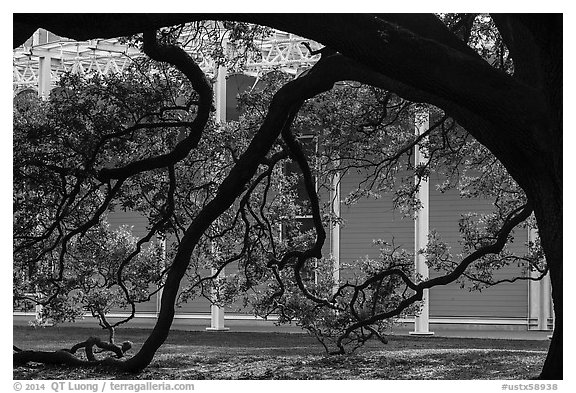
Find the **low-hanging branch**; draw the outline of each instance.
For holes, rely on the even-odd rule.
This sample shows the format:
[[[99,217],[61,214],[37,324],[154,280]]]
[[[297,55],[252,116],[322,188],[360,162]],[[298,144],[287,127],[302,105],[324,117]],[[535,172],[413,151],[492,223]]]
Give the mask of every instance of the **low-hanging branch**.
[[[475,261],[486,255],[499,253],[505,247],[510,232],[518,225],[527,219],[532,212],[532,208],[528,203],[511,212],[498,232],[496,241],[491,244],[483,246],[463,259],[457,267],[452,271],[444,275],[416,283],[414,282],[401,270],[395,273],[399,275],[408,287],[412,289],[414,293],[400,302],[394,309],[383,312],[358,321],[350,325],[338,339],[336,343],[339,349],[336,353],[344,353],[345,349],[342,343],[352,332],[362,327],[370,325],[378,321],[394,317],[399,315],[407,308],[414,303],[421,300],[425,289],[429,289],[434,287],[448,284],[453,282],[463,275],[468,267]],[[360,287],[367,287],[366,283],[356,286],[355,295]],[[387,271],[376,276],[393,274]],[[350,302],[351,307],[356,300],[357,295]],[[377,278],[370,278],[369,281],[373,281]]]
[[[105,342],[97,337],[91,337],[83,342],[76,344],[69,349],[63,349],[55,351],[45,351],[23,350],[13,345],[14,352],[13,361],[15,366],[23,365],[32,362],[56,365],[79,366],[92,366],[98,364],[107,364],[109,358],[98,360],[95,356],[95,348],[98,348],[102,352],[111,352],[119,359],[124,357],[125,353],[131,349],[133,345],[131,341],[126,341],[119,345],[109,342]],[[87,360],[74,356],[79,349],[84,349]]]
[[[472,262],[483,255],[501,250],[512,228],[527,217],[524,211],[512,213],[502,228],[495,243],[470,255],[450,274],[416,284],[402,269],[390,269],[368,278],[365,282],[357,285],[346,283],[330,298],[319,298],[308,290],[301,275],[307,261],[312,258],[321,258],[321,252],[326,236],[322,223],[318,198],[310,167],[303,151],[290,129],[304,99],[331,88],[336,81],[355,77],[360,80],[384,83],[372,72],[336,54],[322,59],[308,72],[282,88],[275,96],[265,120],[244,153],[235,159],[234,166],[219,186],[213,199],[204,205],[185,231],[180,243],[180,247],[168,274],[159,318],[153,332],[140,351],[133,358],[113,364],[124,370],[137,371],[148,365],[155,352],[165,339],[174,315],[174,302],[182,279],[190,262],[192,252],[210,225],[232,205],[248,186],[248,190],[241,202],[241,217],[246,225],[245,240],[248,235],[248,222],[246,211],[262,226],[266,226],[250,208],[249,195],[256,185],[270,175],[274,162],[265,158],[280,134],[292,157],[300,167],[311,206],[316,238],[313,246],[304,250],[292,250],[285,253],[280,260],[272,260],[269,264],[282,292],[284,288],[279,272],[292,260],[296,260],[293,271],[297,286],[304,296],[321,306],[338,311],[343,309],[336,302],[338,296],[342,295],[344,287],[353,289],[353,294],[347,305],[356,319],[338,339],[339,354],[345,350],[342,343],[358,330],[362,331],[359,337],[360,342],[374,336],[386,341],[370,324],[398,315],[404,310],[422,298],[423,290],[438,285],[449,283],[458,278]],[[101,170],[100,177],[107,180],[120,178],[115,187],[131,176],[153,169],[169,167],[171,184],[170,210],[174,210],[174,164],[185,157],[198,144],[207,121],[202,122],[201,107],[193,124],[198,126],[168,154],[137,161],[120,168]],[[415,293],[401,300],[391,311],[379,312],[372,306],[372,316],[364,317],[356,310],[357,301],[365,302],[365,289],[374,284],[382,285],[384,278],[396,276]],[[117,345],[103,346],[95,339],[90,339],[73,347],[73,351],[59,351],[48,353],[35,352],[39,359],[49,359],[52,353],[52,361],[73,365],[100,364],[94,357],[93,346],[114,352],[120,358]],[[204,88],[205,77],[197,70],[192,72],[187,68],[192,62],[194,70],[198,66],[190,59],[182,57],[182,52],[170,47],[155,46],[155,32],[144,34],[148,45],[148,54],[155,59],[167,61],[182,68],[193,84],[200,83],[200,89]],[[14,364],[33,360],[30,351],[16,351]],[[414,140],[397,155],[401,155],[443,122],[443,118],[418,139]],[[63,353],[73,354],[80,348],[85,348],[88,360],[73,359]],[[210,104],[203,102],[207,117],[211,100],[211,89],[200,92],[201,100],[210,97]],[[269,168],[250,184],[261,163],[269,164]],[[201,280],[198,284],[215,279],[227,262],[218,267],[217,273]],[[122,268],[127,264],[125,260],[118,271],[118,281],[122,283]],[[246,250],[245,246],[238,255],[231,257],[228,262],[236,261]],[[167,214],[161,222],[166,221],[171,214]],[[128,296],[128,289],[122,285],[124,292]],[[134,302],[130,305],[134,316]],[[528,216],[532,210],[526,207]]]

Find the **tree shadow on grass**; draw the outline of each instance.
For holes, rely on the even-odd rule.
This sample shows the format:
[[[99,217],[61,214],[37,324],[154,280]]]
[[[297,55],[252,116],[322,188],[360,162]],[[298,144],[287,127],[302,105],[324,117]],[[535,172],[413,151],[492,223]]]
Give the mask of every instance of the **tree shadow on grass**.
[[[462,380],[479,379],[529,379],[537,376],[546,355],[544,351],[475,349],[412,349],[395,351],[372,351],[359,354],[340,356],[302,355],[277,356],[269,355],[242,355],[238,353],[207,353],[200,351],[188,354],[162,354],[145,370],[140,375],[103,373],[92,369],[77,369],[73,370],[60,367],[38,366],[20,367],[14,370],[14,379],[122,379],[227,380],[250,379],[256,380],[271,379],[283,380],[296,379],[318,380],[327,379],[433,380],[438,379]]]
[[[415,338],[408,336],[391,336],[387,346],[375,341],[369,343],[355,353],[342,356],[326,356],[314,338],[304,334],[234,332],[197,332],[173,331],[151,365],[140,374],[116,374],[106,370],[92,369],[75,369],[34,364],[13,369],[13,379],[185,379],[189,380],[206,379],[432,379],[529,379],[538,375],[549,343],[545,341],[536,341],[431,337],[427,338]],[[94,329],[74,328],[33,329],[26,327],[14,327],[14,342],[40,351],[69,347],[70,343],[94,333]],[[132,339],[135,351],[141,346],[149,332],[144,329],[122,329],[117,334],[117,340]]]

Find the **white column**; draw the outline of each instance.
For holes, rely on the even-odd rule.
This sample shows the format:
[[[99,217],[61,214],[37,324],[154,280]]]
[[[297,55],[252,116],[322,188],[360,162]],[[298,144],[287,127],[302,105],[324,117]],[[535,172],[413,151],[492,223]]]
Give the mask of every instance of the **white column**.
[[[224,309],[215,304],[211,304],[211,326],[206,328],[207,331],[226,331],[230,328],[225,327],[224,320]],[[212,269],[212,275],[216,274],[217,269]],[[218,277],[222,277],[224,272],[223,269]],[[213,292],[213,301],[215,301],[215,292]]]
[[[530,320],[536,320],[536,325],[535,330],[549,330],[548,325],[548,321],[551,316],[551,290],[549,274],[537,281],[530,280],[529,285],[529,316]],[[536,229],[529,229],[528,234],[528,241],[532,243],[536,241],[538,235]],[[541,274],[537,271],[531,271],[530,273],[531,277],[537,277]]]
[[[44,325],[46,321],[42,322],[42,317],[43,305],[41,304],[36,304],[35,307],[35,317],[36,325]],[[36,298],[37,300],[41,298],[41,295],[36,286]]]
[[[226,81],[227,71],[225,67],[219,65],[217,72],[217,76],[214,88],[215,102],[215,108],[216,110],[215,115],[217,123],[224,123],[226,120]],[[224,308],[217,306],[219,305],[211,304],[211,326],[205,330],[210,331],[219,331],[230,330],[224,326]],[[225,276],[225,269],[222,269],[218,277],[219,278]],[[216,274],[217,269],[212,269],[212,275]],[[215,293],[213,293],[213,301],[215,298]]]
[[[549,306],[552,311],[552,333],[553,333],[555,325],[555,314],[552,302],[552,301],[550,298]],[[552,339],[553,335],[554,334],[550,334],[549,336],[548,334],[548,339]]]
[[[45,323],[41,323],[42,317],[41,317],[43,309],[43,306],[40,304],[36,304],[35,307],[35,320],[37,325],[41,325]]]
[[[226,122],[226,83],[227,71],[225,66],[219,66],[217,71],[216,80],[214,87],[215,105],[216,113],[215,111],[216,123],[222,123]]]
[[[158,267],[160,271],[164,270],[166,266],[166,236],[167,235],[163,234],[156,237],[160,248],[160,259],[158,262],[159,266]],[[164,289],[160,288],[156,295],[156,313],[158,317],[161,307],[161,301],[163,290]]]
[[[550,317],[553,317],[552,313],[551,300],[551,288],[550,277],[548,273],[547,275],[540,280],[540,310],[538,318],[538,330],[550,330],[548,326],[548,321]]]
[[[331,225],[331,241],[330,245],[331,255],[334,264],[333,268],[334,293],[336,291],[339,285],[340,277],[340,226],[339,221],[337,221]],[[340,173],[336,172],[332,178],[331,196],[330,194],[333,215],[339,218],[341,217],[341,212],[340,207],[341,203],[340,190]]]
[[[47,56],[39,58],[38,79],[38,94],[40,98],[44,99],[48,99],[50,94],[51,86],[51,58]]]
[[[529,323],[528,328],[531,330],[540,330],[541,326],[540,315],[540,282],[538,281],[529,280],[528,292],[529,306]],[[531,270],[530,275],[532,277],[536,277],[539,273]],[[532,324],[535,323],[535,325]]]
[[[429,183],[427,178],[420,181],[420,187],[417,196],[421,204],[421,207],[416,214],[415,225],[415,272],[424,280],[428,278],[429,274],[425,256],[417,252],[426,247],[428,241],[429,227]],[[428,289],[424,289],[423,294],[421,312],[415,318],[415,322],[414,331],[409,333],[413,335],[431,335],[435,333],[429,331],[429,296]],[[429,114],[427,109],[417,113],[415,117],[415,133],[417,136],[429,129]],[[426,158],[420,146],[415,146],[415,166],[426,163]],[[418,178],[414,180],[418,183]]]
[[[44,325],[46,321],[45,320],[42,324],[42,317],[43,305],[37,303],[35,306],[35,320],[36,326],[40,325]],[[42,296],[40,292],[39,291],[37,284],[35,287],[35,296],[36,300],[40,300]]]

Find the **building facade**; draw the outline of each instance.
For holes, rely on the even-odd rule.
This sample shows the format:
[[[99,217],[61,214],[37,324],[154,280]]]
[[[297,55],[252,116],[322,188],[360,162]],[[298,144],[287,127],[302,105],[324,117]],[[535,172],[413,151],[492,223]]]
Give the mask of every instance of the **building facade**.
[[[443,239],[456,248],[460,237],[458,222],[461,214],[472,211],[481,213],[492,210],[491,201],[476,199],[463,199],[454,191],[440,193],[435,187],[442,179],[432,177],[422,188],[420,197],[423,207],[415,221],[405,218],[394,209],[391,198],[364,199],[353,205],[347,205],[341,202],[355,187],[358,181],[352,173],[335,179],[333,195],[333,211],[341,216],[343,224],[330,228],[324,253],[331,255],[339,268],[334,271],[339,281],[346,281],[352,274],[344,267],[365,256],[376,257],[379,250],[373,245],[373,239],[394,239],[395,245],[417,251],[425,246],[428,231],[433,229],[441,233]],[[477,292],[470,292],[455,284],[434,288],[427,293],[422,314],[407,322],[415,321],[415,333],[426,334],[431,331],[430,324],[448,324],[456,326],[495,326],[503,328],[550,330],[552,326],[552,310],[548,277],[540,281],[519,280],[513,283],[505,283]],[[103,40],[80,43],[62,39],[40,29],[25,46],[14,51],[14,92],[35,90],[41,97],[47,97],[60,73],[69,70],[76,72],[98,71],[103,73],[121,71],[126,57],[137,55],[114,40]],[[224,67],[214,68],[210,71],[215,78],[216,112],[217,121],[237,120],[236,95],[257,84],[258,67],[284,67],[285,72],[294,73],[318,60],[302,49],[302,39],[280,32],[263,47],[263,61],[249,65],[247,74],[228,75]],[[204,319],[214,330],[226,329],[226,320],[237,319],[250,320],[254,318],[248,310],[241,310],[237,304],[222,308],[211,305],[209,300],[200,297],[177,308],[177,318],[190,319]],[[146,218],[132,212],[118,212],[109,213],[108,220],[112,228],[122,225],[132,226],[135,235],[144,235],[147,222]],[[149,302],[137,305],[137,318],[155,318],[159,310],[159,293],[153,296]],[[523,267],[512,265],[499,272],[502,276],[517,276]],[[437,272],[429,272],[422,260],[416,260],[417,271],[424,276],[434,277]],[[515,233],[516,238],[528,241],[535,233]],[[526,246],[523,241],[516,241],[513,251],[522,252]],[[211,67],[207,60],[204,67]]]

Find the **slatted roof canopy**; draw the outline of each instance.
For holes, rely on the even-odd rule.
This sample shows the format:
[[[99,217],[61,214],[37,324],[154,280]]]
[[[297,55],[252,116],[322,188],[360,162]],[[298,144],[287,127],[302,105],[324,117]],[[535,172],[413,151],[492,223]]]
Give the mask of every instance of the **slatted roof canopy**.
[[[102,74],[114,72],[122,72],[133,59],[144,55],[140,50],[123,42],[119,39],[95,39],[87,41],[76,41],[60,37],[39,28],[27,43],[13,50],[13,84],[15,92],[28,88],[35,88],[39,85],[40,61],[50,61],[50,80],[52,86],[56,85],[61,74],[65,72],[84,73],[96,72]],[[274,69],[278,69],[295,75],[299,70],[311,67],[319,58],[318,54],[312,55],[304,43],[308,44],[315,51],[322,46],[315,42],[282,31],[273,31],[270,35],[253,42],[259,53],[250,55],[242,69],[243,73],[255,75]],[[202,44],[190,38],[193,33],[190,28],[182,36],[182,41],[186,43],[185,50],[192,55],[209,77],[214,76],[215,62],[209,54],[203,53]]]

